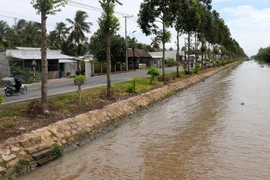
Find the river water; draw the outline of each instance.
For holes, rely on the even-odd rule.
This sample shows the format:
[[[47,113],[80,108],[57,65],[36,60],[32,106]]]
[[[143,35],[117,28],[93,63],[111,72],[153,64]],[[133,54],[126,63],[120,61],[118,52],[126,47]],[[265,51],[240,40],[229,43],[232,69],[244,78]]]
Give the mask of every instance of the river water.
[[[270,67],[266,66],[262,67],[253,61],[243,63],[236,67],[225,70],[195,85],[152,107],[146,113],[141,113],[115,130],[68,154],[61,158],[46,165],[19,179],[24,180],[86,180],[90,179],[97,180],[138,180],[190,179],[199,180],[261,180],[270,180],[270,92]]]

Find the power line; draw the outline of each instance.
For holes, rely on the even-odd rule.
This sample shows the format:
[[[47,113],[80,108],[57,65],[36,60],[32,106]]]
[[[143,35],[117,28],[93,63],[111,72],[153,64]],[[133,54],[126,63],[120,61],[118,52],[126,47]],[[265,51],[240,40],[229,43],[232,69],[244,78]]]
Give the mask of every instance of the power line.
[[[82,8],[85,9],[99,12],[103,12],[103,9],[99,7],[94,6],[85,4],[72,0],[68,0],[68,1],[67,5],[78,8]],[[17,13],[9,12],[11,11],[2,10],[0,11],[4,11],[8,13],[16,15],[16,17],[7,16],[5,15],[1,15],[1,16],[14,19],[15,18],[22,19],[22,17],[26,17],[28,20],[31,19],[35,19],[35,21],[40,21],[36,18],[28,17]],[[114,13],[123,16],[132,16],[131,20],[135,22],[137,22],[136,16],[131,14],[119,12],[116,12]],[[2,2],[0,2],[0,4],[8,5],[9,6],[19,8],[20,10],[29,11],[30,11],[30,9],[22,8],[14,5],[10,5]],[[55,27],[55,25],[46,24],[49,26]],[[62,16],[55,15],[53,16],[60,17]],[[61,17],[64,18],[66,17]]]
[[[67,4],[74,7],[77,7],[86,9],[100,12],[103,12],[103,9],[99,7],[94,6],[81,3],[76,1],[70,0],[68,0],[68,3]],[[119,12],[115,12],[115,14],[130,16],[134,16],[134,15],[126,13]]]
[[[0,14],[0,16],[7,17],[5,18],[10,18],[14,19],[16,17],[12,17],[3,15]]]

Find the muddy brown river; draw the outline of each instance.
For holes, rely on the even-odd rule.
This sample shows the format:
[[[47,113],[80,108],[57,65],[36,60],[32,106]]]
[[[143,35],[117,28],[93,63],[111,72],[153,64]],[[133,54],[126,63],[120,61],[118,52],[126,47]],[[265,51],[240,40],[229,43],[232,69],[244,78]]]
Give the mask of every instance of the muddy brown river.
[[[189,88],[159,103],[125,123],[115,130],[70,153],[55,161],[51,162],[27,175],[17,178],[21,180],[167,180],[171,179],[204,180],[270,180],[270,67],[262,66],[252,61],[242,63],[236,67],[224,70],[200,83]]]

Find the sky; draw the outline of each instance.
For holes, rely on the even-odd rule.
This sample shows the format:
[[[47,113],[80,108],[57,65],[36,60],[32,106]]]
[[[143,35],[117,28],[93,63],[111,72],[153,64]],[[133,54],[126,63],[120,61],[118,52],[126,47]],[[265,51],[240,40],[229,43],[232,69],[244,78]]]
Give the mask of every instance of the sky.
[[[225,23],[231,31],[231,37],[235,39],[240,45],[248,56],[256,55],[260,47],[264,48],[270,46],[270,0],[212,0],[212,9],[220,13],[220,18],[224,19]],[[125,20],[124,16],[133,16],[128,18],[127,19],[127,34],[131,37],[135,37],[140,43],[151,44],[151,39],[155,36],[145,36],[140,29],[137,23],[137,17],[141,4],[144,0],[120,0],[123,5],[117,5],[115,9],[115,16],[119,18],[121,27],[118,32],[121,36],[125,37]],[[101,15],[100,5],[98,0],[72,0],[89,6],[86,8],[78,7],[71,1],[59,12],[55,15],[48,16],[47,23],[47,27],[48,31],[53,30],[58,22],[64,22],[67,24],[66,18],[74,19],[77,10],[87,11],[89,17],[87,21],[92,22],[91,31],[90,36],[99,28],[97,22],[98,19]],[[31,0],[0,0],[0,20],[6,21],[11,26],[20,19],[24,19],[28,21],[35,21],[40,22],[40,17],[30,3]],[[170,29],[172,36],[171,42],[166,45],[166,48],[171,48],[176,49],[176,33],[174,29]],[[184,46],[184,38],[187,35],[182,35],[180,39],[180,46]]]

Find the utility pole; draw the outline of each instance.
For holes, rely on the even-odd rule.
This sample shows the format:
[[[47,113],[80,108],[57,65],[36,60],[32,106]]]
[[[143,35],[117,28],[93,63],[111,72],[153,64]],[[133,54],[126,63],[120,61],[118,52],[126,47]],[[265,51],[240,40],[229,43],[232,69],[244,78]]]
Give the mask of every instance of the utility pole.
[[[122,16],[125,18],[125,41],[126,55],[125,59],[126,67],[126,71],[128,71],[128,54],[127,39],[127,18],[130,18],[134,16],[131,15],[126,15]]]
[[[16,27],[17,21],[18,18],[14,18],[14,27]]]

